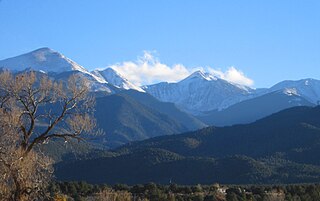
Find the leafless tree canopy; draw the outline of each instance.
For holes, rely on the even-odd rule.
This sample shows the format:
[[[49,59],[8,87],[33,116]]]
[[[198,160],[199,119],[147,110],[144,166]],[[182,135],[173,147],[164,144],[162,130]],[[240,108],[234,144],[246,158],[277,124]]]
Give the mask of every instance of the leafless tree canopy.
[[[67,83],[52,81],[48,76],[31,72],[15,75],[8,72],[2,72],[0,75],[0,172],[1,176],[0,181],[0,198],[3,199],[6,193],[14,200],[29,200],[32,193],[36,195],[36,193],[46,182],[52,171],[50,164],[52,163],[44,154],[34,151],[35,147],[43,143],[47,143],[54,138],[61,138],[66,141],[73,138],[81,140],[83,135],[91,133],[95,127],[95,120],[93,117],[93,111],[94,99],[89,96],[88,89],[86,81],[78,76],[71,76]]]
[[[94,102],[93,98],[88,95],[88,88],[84,79],[77,76],[70,76],[68,83],[54,82],[44,75],[38,81],[34,72],[25,73],[14,76],[9,72],[0,73],[0,108],[1,116],[5,116],[7,123],[14,127],[19,134],[21,147],[25,150],[26,154],[31,151],[36,144],[48,142],[52,138],[62,138],[66,140],[73,138],[81,139],[81,134],[90,133],[95,126],[95,121],[92,117],[93,107]]]

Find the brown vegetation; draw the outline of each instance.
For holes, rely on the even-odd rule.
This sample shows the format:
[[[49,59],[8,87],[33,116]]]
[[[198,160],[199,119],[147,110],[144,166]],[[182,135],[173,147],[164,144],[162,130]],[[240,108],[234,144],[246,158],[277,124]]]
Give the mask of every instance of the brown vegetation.
[[[95,121],[92,117],[92,107],[94,100],[89,96],[88,89],[85,80],[77,76],[71,76],[67,83],[53,81],[43,74],[37,75],[33,72],[28,72],[16,75],[12,75],[9,71],[0,73],[0,177],[0,200],[42,200],[45,195],[44,189],[46,188],[52,173],[52,161],[37,149],[40,144],[47,143],[54,138],[61,138],[66,141],[73,139],[81,140],[83,134],[89,134],[95,126]]]

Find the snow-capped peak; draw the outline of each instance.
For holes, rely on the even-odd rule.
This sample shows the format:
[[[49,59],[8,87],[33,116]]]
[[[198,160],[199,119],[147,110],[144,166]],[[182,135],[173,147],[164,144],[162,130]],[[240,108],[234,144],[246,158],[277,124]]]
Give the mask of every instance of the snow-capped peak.
[[[141,92],[145,92],[143,89],[135,85],[129,81],[117,71],[109,67],[103,70],[95,70],[91,73],[98,77],[104,79],[106,82],[111,84],[117,87],[117,88],[129,90],[129,89],[133,89]]]
[[[202,70],[198,70],[194,72],[186,78],[183,80],[190,80],[196,78],[198,78],[209,81],[215,80],[219,79],[213,75]]]
[[[192,82],[192,83],[196,81],[221,82],[232,85],[242,90],[244,90],[250,93],[255,90],[247,86],[231,82],[220,77],[204,71],[202,70],[197,70],[184,79],[179,82],[184,83],[188,83]]]
[[[69,71],[78,71],[88,73],[88,71],[83,67],[60,53],[49,48],[45,47],[46,48],[41,48],[25,54],[0,61],[0,67],[8,69],[14,71],[22,71],[29,68],[33,70],[47,72],[45,73],[52,72],[59,73]]]
[[[94,80],[100,83],[106,83],[104,79],[101,79],[92,74],[88,71],[82,66],[58,52],[47,47],[44,47],[21,55],[3,60],[0,61],[0,68],[8,69],[14,72],[21,71],[25,71],[23,70],[29,69],[37,71],[44,73],[60,73],[72,71],[77,71],[86,74]]]
[[[202,70],[198,70],[193,73],[184,79],[176,83],[162,83],[151,85],[144,87],[145,91],[160,100],[166,102],[172,102],[182,109],[192,113],[196,114],[207,111],[218,109],[222,109],[227,107],[233,104],[243,100],[248,99],[252,89],[248,88],[240,87],[237,85],[215,76]]]

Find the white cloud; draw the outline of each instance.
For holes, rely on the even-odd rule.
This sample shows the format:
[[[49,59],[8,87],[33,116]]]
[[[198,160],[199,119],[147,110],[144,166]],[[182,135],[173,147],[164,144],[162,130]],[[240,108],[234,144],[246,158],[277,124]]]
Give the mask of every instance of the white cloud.
[[[141,85],[150,84],[162,81],[173,82],[179,81],[189,75],[190,71],[184,66],[180,64],[172,65],[174,66],[169,66],[160,62],[156,57],[151,54],[151,52],[145,51],[143,56],[136,61],[128,61],[121,63],[109,66],[114,69],[124,76],[130,81],[137,85]]]
[[[112,65],[110,67],[116,70],[130,81],[139,86],[143,85],[152,84],[163,81],[170,82],[176,82],[181,80],[188,76],[193,72],[200,69],[207,71],[212,74],[220,78],[228,81],[233,83],[248,86],[253,86],[253,80],[245,76],[245,75],[242,71],[238,70],[234,67],[230,67],[226,72],[209,67],[204,68],[200,67],[196,68],[188,68],[181,64],[177,64],[172,66],[169,66],[160,62],[152,53],[148,51],[144,51],[144,54],[135,61],[128,61]]]
[[[209,73],[210,73],[220,78],[228,81],[233,83],[248,86],[253,86],[254,82],[254,81],[246,76],[242,71],[238,70],[234,67],[227,68],[229,69],[225,71],[225,72],[208,67],[207,69]]]

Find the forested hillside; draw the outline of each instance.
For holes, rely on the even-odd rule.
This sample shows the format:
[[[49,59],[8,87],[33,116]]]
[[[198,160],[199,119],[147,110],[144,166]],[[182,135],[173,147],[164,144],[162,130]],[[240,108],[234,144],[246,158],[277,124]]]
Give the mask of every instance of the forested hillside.
[[[95,159],[61,163],[57,165],[57,178],[64,180],[83,180],[95,183],[126,183],[130,184],[139,183],[154,182],[166,184],[171,181],[181,184],[195,184],[200,183],[209,184],[214,182],[223,183],[282,183],[317,182],[320,178],[319,154],[320,140],[320,107],[295,107],[275,114],[248,125],[238,125],[227,127],[211,127],[192,132],[176,135],[158,137],[143,141],[131,143],[113,151],[117,155],[113,157],[104,157]],[[80,174],[84,171],[88,174]]]

